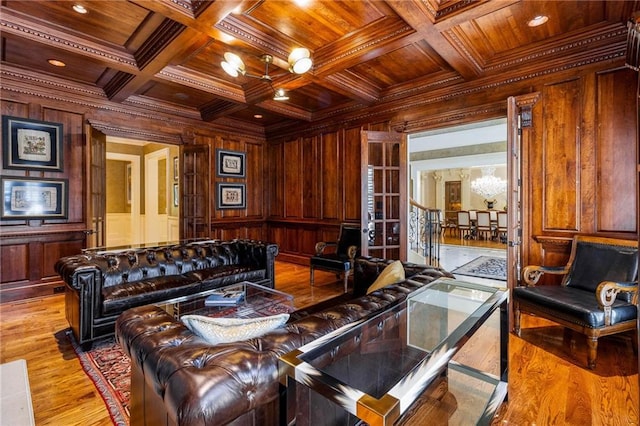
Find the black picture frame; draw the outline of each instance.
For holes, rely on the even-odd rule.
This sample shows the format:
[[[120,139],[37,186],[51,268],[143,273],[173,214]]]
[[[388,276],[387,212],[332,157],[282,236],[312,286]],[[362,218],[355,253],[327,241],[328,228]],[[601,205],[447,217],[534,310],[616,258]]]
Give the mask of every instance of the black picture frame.
[[[173,177],[174,181],[177,181],[179,177],[179,164],[178,157],[176,156],[174,157],[173,158]]]
[[[0,186],[3,198],[0,208],[0,220],[31,219],[66,219],[68,215],[68,179],[35,178],[0,176]]]
[[[2,124],[3,168],[8,169],[35,170],[63,172],[63,124],[22,118],[2,115]]]
[[[223,183],[219,182],[216,189],[217,209],[246,209],[246,187],[244,183]]]
[[[246,169],[245,164],[246,154],[243,152],[226,150],[222,149],[216,149],[216,175],[219,177],[228,177],[245,178]]]

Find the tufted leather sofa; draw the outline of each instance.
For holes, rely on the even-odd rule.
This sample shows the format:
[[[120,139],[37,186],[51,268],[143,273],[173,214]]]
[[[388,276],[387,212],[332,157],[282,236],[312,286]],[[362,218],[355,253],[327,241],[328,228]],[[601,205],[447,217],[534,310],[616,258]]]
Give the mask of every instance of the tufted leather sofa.
[[[55,269],[65,282],[65,303],[66,317],[78,343],[87,346],[93,341],[113,334],[116,318],[127,309],[153,303],[247,280],[274,288],[274,263],[279,250],[277,245],[253,240],[209,241],[149,248],[92,253],[63,257],[56,262]]]
[[[146,306],[128,310],[119,317],[116,324],[116,339],[131,359],[131,425],[274,425],[278,424],[285,400],[278,380],[278,358],[283,355],[340,327],[403,301],[410,292],[441,277],[454,277],[444,270],[406,263],[405,274],[410,278],[367,295],[356,297],[350,294],[344,294],[329,301],[294,312],[286,326],[254,339],[212,346],[194,334],[180,322],[159,308]],[[391,261],[369,258],[358,258],[354,272],[354,278],[357,288],[368,288],[379,272]]]

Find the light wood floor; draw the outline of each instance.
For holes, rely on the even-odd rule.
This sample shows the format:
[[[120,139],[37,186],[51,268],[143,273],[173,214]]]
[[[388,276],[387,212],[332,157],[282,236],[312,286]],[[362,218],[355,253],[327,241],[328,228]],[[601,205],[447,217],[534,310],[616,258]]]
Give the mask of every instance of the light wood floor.
[[[626,337],[602,338],[598,354],[598,367],[593,372],[582,367],[586,361],[586,344],[579,338],[571,348],[562,347],[562,330],[551,323],[525,315],[523,321],[523,339],[510,335],[509,347],[510,359],[509,401],[504,405],[495,424],[507,424],[520,426],[549,425],[639,425],[638,362],[632,351],[631,339]],[[26,302],[0,304],[0,363],[22,358],[27,360],[36,425],[111,425],[110,418],[103,402],[89,378],[84,374],[71,346],[63,333],[67,326],[64,314],[64,296],[57,295]],[[277,289],[293,294],[297,309],[339,294],[343,289],[332,274],[316,272],[316,286],[311,288],[308,283],[309,271],[306,267],[276,261]]]

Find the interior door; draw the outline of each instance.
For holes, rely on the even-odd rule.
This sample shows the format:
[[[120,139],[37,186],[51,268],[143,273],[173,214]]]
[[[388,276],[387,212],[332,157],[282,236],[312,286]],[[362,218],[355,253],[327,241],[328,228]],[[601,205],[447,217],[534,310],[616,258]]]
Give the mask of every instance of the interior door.
[[[106,193],[105,187],[106,181],[106,135],[98,130],[87,124],[86,131],[89,149],[87,151],[88,158],[86,159],[87,169],[86,173],[87,179],[87,192],[85,205],[87,206],[86,225],[89,230],[86,242],[86,248],[104,247],[106,243],[106,205],[105,207]]]
[[[362,166],[361,173],[362,179],[361,186],[362,202],[361,220],[362,236],[362,254],[387,259],[398,259],[406,261],[407,257],[407,206],[408,202],[407,161],[406,135],[395,132],[361,131],[361,140]]]
[[[183,145],[182,149],[181,162],[179,169],[182,173],[180,180],[181,202],[179,203],[181,220],[180,233],[182,239],[191,239],[208,237],[210,233],[210,220],[209,207],[210,203],[209,174],[211,164],[208,145]]]
[[[523,172],[523,152],[528,135],[532,126],[532,107],[538,99],[539,93],[535,93],[521,96],[508,98],[507,124],[508,128],[507,137],[507,171],[508,177],[507,200],[508,211],[507,252],[507,285],[510,290],[519,284],[521,273],[521,268],[523,232],[523,212],[526,206],[526,200],[523,200],[523,192],[522,187],[524,179]],[[514,325],[511,304],[509,304],[509,316],[511,327]]]
[[[149,154],[145,155],[145,212],[145,241],[157,243],[167,241],[169,233],[168,224],[169,202],[170,198],[168,180],[170,175],[169,166],[169,148],[155,151]]]

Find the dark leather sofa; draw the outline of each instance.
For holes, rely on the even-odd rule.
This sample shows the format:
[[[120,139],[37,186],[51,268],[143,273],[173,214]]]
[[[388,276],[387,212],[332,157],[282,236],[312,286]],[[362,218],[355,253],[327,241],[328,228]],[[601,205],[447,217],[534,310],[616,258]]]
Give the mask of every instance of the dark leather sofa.
[[[128,310],[119,317],[116,324],[116,339],[131,359],[131,425],[248,425],[261,426],[278,424],[285,399],[278,378],[278,360],[280,356],[347,324],[401,302],[413,291],[441,277],[454,277],[444,270],[408,263],[403,265],[408,279],[360,297],[347,293],[325,302],[294,312],[286,326],[254,339],[212,346],[194,334],[180,322],[159,308],[146,306]],[[367,289],[379,272],[391,261],[369,258],[357,258],[353,279],[358,293]]]
[[[278,252],[278,245],[252,240],[233,240],[228,241],[209,241],[149,248],[81,254],[62,258],[55,263],[55,269],[65,282],[65,303],[66,317],[78,343],[87,346],[93,341],[113,334],[116,318],[125,310],[243,281],[250,281],[274,288],[274,262]]]

